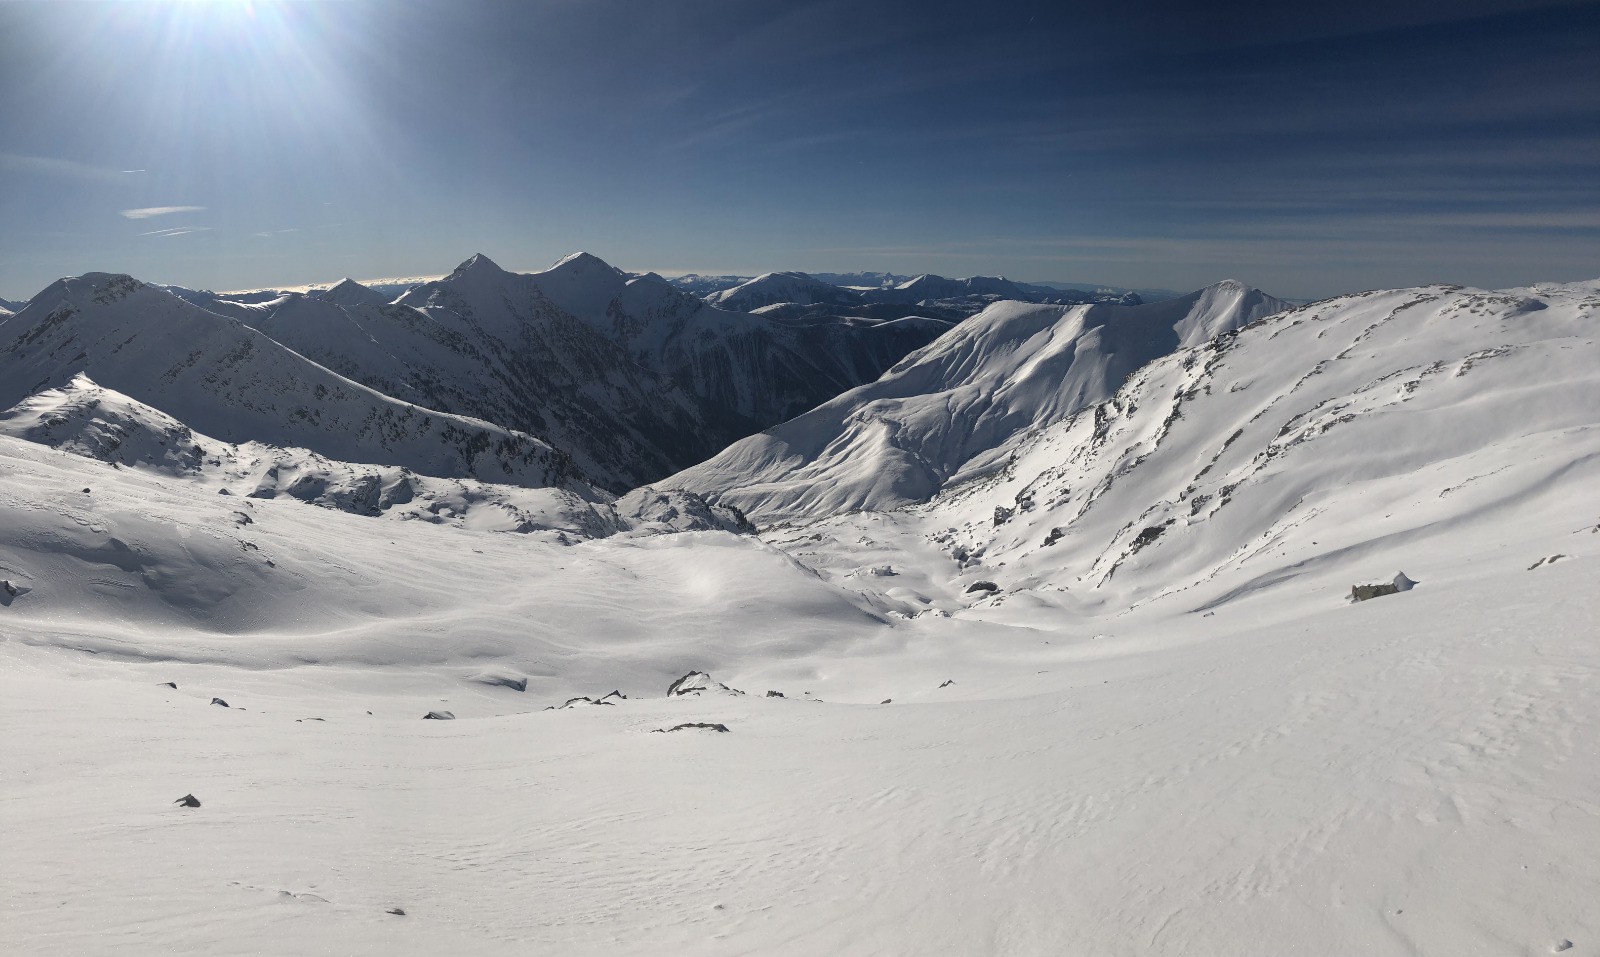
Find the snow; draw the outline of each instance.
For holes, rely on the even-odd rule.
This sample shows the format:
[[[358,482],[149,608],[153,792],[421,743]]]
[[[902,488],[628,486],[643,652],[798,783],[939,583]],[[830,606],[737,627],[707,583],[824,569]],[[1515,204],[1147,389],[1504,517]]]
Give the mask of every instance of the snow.
[[[943,449],[927,489],[857,512],[815,495],[757,537],[726,530],[732,518],[662,483],[607,505],[615,525],[508,533],[471,523],[397,520],[406,503],[373,515],[239,493],[274,456],[333,472],[356,467],[289,447],[231,446],[174,412],[85,377],[26,399],[0,423],[0,629],[2,953],[697,954],[1538,954],[1600,947],[1600,630],[1600,282],[1498,292],[1442,287],[1373,292],[1279,312],[1241,286],[1213,286],[1180,307],[994,305],[840,404],[851,410],[886,396],[946,411],[949,433],[898,446],[838,412],[833,481],[852,481],[898,449]],[[1351,605],[1350,586],[1403,574],[1410,589]],[[686,674],[703,693],[667,697]],[[728,468],[725,501],[747,480]]]
[[[1156,358],[1285,308],[1287,304],[1236,283],[1222,283],[1176,300],[1130,307],[1107,304],[1062,306],[999,302],[900,362],[878,380],[845,393],[807,413],[729,447],[715,457],[658,484],[690,489],[737,506],[759,522],[862,508],[883,509],[928,499],[969,461],[1020,432],[1038,430],[1112,394],[1135,369]]]

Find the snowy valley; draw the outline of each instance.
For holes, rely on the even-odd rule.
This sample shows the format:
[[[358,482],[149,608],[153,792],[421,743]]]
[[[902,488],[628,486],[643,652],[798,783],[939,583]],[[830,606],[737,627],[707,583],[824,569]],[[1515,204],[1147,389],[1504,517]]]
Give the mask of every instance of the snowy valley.
[[[510,273],[482,256],[392,297],[349,281],[320,292],[225,296],[99,273],[61,280],[0,317],[0,683],[8,737],[4,783],[5,953],[694,954],[1600,954],[1600,281],[1492,291],[1443,285],[1364,292],[1298,306],[1233,280],[1160,301],[967,278],[771,273],[740,283],[634,276],[580,253],[537,273]],[[1407,589],[1353,602],[1352,588],[1405,574]]]

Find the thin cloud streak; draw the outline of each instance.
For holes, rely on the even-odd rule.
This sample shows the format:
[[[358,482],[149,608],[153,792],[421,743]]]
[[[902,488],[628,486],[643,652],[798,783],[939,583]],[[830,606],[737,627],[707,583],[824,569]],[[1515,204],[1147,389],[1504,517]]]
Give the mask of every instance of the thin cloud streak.
[[[152,231],[139,234],[141,236],[151,237],[170,238],[198,232],[211,231],[211,227],[184,226]]]
[[[121,211],[122,216],[129,219],[137,220],[172,214],[204,211],[207,207],[201,206],[164,206],[162,207],[154,207],[127,209]]]

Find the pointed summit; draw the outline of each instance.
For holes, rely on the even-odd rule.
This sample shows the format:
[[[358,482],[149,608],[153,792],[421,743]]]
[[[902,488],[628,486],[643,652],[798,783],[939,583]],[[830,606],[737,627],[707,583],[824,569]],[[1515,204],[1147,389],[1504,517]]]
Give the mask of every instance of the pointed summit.
[[[349,278],[345,278],[335,285],[319,294],[318,298],[340,306],[358,305],[380,305],[388,303],[389,298],[377,291]]]
[[[614,275],[622,275],[620,271],[593,254],[579,251],[562,258],[545,271],[545,275],[556,274],[580,276],[589,274]]]
[[[476,253],[458,266],[448,278],[455,279],[470,275],[494,275],[506,272],[483,253]]]

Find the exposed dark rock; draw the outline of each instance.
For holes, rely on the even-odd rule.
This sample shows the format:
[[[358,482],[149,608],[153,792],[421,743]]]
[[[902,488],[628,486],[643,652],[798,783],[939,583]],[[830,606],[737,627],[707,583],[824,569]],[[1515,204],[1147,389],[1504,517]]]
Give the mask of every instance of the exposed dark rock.
[[[887,698],[880,702],[880,704],[888,704],[892,703],[892,698]]]
[[[423,720],[454,720],[455,718],[452,712],[446,711],[430,711],[423,716]]]
[[[201,802],[192,794],[188,794],[176,800],[174,803],[190,808],[197,808],[201,806]]]
[[[1064,535],[1064,531],[1058,527],[1053,527],[1043,543],[1046,547],[1055,545]]]
[[[502,672],[483,672],[468,676],[467,680],[477,683],[491,686],[508,688],[520,692],[525,692],[528,678],[513,674]]]
[[[665,729],[654,729],[653,733],[668,733],[686,729],[707,729],[726,734],[730,729],[725,725],[720,723],[690,722],[681,724]]]
[[[162,685],[170,688],[176,690],[178,686],[177,686],[175,682],[169,681],[161,683]]]
[[[626,700],[627,696],[618,690],[613,690],[613,691],[603,696],[599,700],[604,703],[611,703],[608,699],[614,698],[620,700]]]
[[[226,701],[218,697],[212,697],[210,704],[226,708],[230,707]]]
[[[944,688],[954,684],[953,679],[947,679],[938,687]]]
[[[1558,553],[1558,554],[1545,558],[1540,559],[1528,567],[1530,571],[1536,569],[1542,565],[1551,564],[1567,556]]]
[[[717,691],[734,694],[744,693],[717,682],[708,673],[697,671],[691,671],[671,683],[667,691],[667,697],[694,695],[698,696],[702,691]]]
[[[1406,576],[1404,572],[1400,572],[1391,582],[1360,584],[1353,585],[1349,601],[1354,602],[1359,602],[1411,590],[1417,583]]]
[[[387,910],[386,913],[397,916],[406,916],[406,911],[400,907],[395,907]]]
[[[995,592],[999,591],[999,587],[996,583],[989,581],[977,581],[972,584],[966,589],[967,593],[982,592]]]
[[[766,697],[784,698],[786,696],[784,694],[778,691],[772,690],[768,690],[766,693]]]

